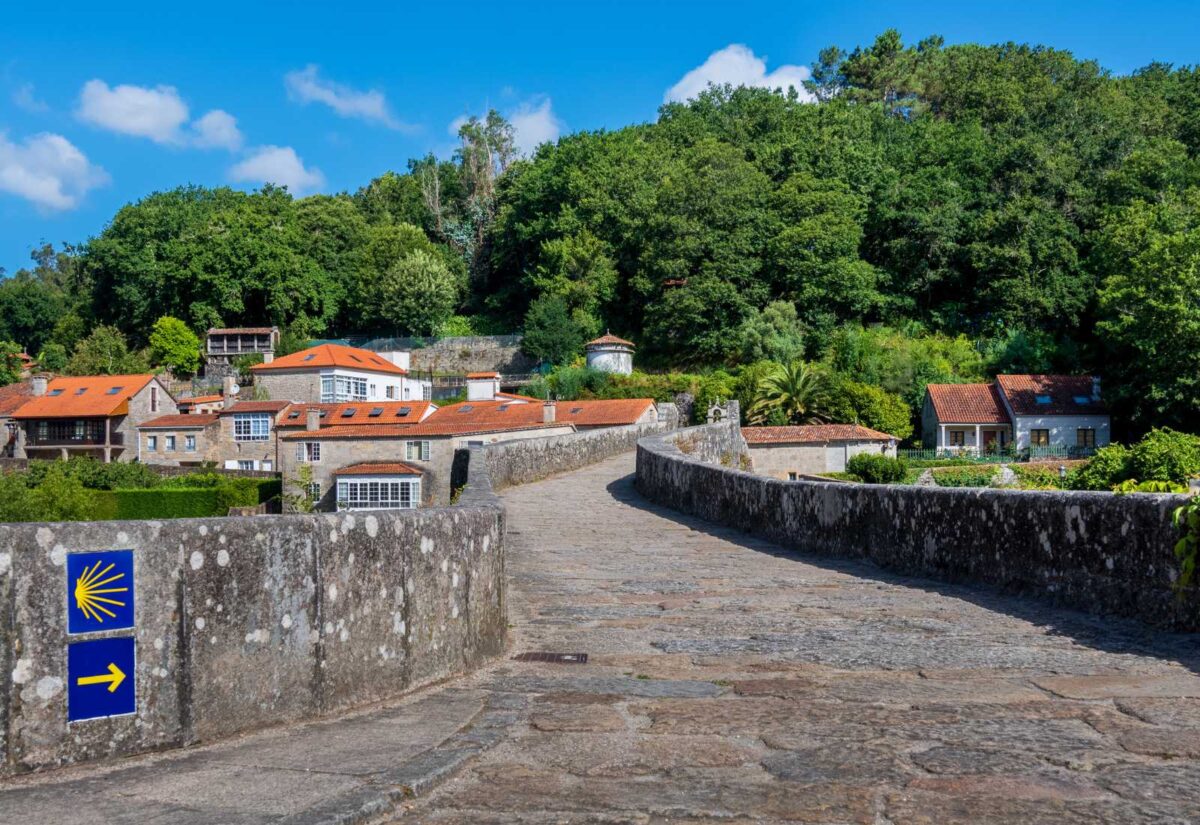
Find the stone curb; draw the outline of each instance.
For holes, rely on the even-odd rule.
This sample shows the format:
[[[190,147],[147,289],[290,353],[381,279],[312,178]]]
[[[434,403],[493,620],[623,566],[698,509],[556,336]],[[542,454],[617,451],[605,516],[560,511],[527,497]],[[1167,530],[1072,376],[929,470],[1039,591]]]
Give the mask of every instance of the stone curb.
[[[516,694],[489,694],[484,709],[465,726],[438,745],[421,753],[393,770],[372,778],[368,785],[299,814],[279,820],[282,825],[363,825],[397,813],[400,803],[426,794],[457,775],[465,765],[504,739],[506,729],[517,722],[527,703],[526,697]]]

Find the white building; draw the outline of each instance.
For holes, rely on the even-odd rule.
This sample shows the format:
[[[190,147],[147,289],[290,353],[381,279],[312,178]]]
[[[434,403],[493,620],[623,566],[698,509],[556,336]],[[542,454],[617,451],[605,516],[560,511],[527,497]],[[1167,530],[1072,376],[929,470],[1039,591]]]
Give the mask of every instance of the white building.
[[[415,378],[408,373],[408,352],[377,353],[347,346],[326,343],[251,367],[257,385],[264,389],[271,399],[316,403],[429,400],[432,394],[432,382]]]
[[[1086,455],[1111,442],[1111,420],[1101,398],[1099,378],[1088,376],[1036,375],[1001,375],[991,384],[928,384],[922,417],[924,444],[942,451],[971,453],[998,451],[1010,446],[1018,450],[1049,450]]]
[[[585,344],[586,362],[587,367],[601,371],[625,375],[631,374],[633,369],[633,354],[636,346],[631,342],[615,336],[610,333],[604,335]]]
[[[785,480],[797,480],[800,476],[845,471],[849,458],[862,453],[884,455],[893,458],[897,455],[897,440],[894,436],[859,425],[847,424],[823,424],[817,425],[742,427],[741,434],[746,442],[753,471],[757,474]]]

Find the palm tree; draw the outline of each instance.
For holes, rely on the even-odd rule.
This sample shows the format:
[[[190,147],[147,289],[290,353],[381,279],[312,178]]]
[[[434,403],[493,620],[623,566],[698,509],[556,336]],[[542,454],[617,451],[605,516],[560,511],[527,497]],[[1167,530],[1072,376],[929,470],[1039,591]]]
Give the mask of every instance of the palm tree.
[[[752,424],[763,424],[772,417],[772,412],[778,410],[789,424],[819,423],[827,418],[828,389],[826,376],[817,368],[802,361],[796,361],[791,363],[780,365],[774,372],[763,378],[758,386],[755,399],[747,411],[747,421]]]

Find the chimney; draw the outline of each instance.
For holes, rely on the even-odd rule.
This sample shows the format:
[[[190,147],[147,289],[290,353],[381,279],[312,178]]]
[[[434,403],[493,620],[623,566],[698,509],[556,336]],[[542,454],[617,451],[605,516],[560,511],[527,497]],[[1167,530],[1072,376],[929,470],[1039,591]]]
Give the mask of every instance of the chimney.
[[[556,422],[556,401],[553,399],[548,399],[543,404],[543,424],[551,424]]]
[[[1092,376],[1092,400],[1095,402],[1101,402],[1101,379],[1097,376]]]
[[[235,390],[237,386],[234,376],[227,376],[223,379],[222,388],[222,408],[227,408],[233,405],[236,401]]]
[[[499,374],[494,372],[480,372],[478,373],[468,373],[467,378],[467,401],[493,401],[499,390]]]
[[[44,396],[47,392],[49,376],[43,374],[32,376],[31,387],[33,396],[37,397]]]
[[[317,431],[320,427],[320,409],[311,407],[307,409],[306,416],[306,431]]]
[[[268,364],[272,363],[274,359],[274,354],[271,350],[263,353],[263,363]]]

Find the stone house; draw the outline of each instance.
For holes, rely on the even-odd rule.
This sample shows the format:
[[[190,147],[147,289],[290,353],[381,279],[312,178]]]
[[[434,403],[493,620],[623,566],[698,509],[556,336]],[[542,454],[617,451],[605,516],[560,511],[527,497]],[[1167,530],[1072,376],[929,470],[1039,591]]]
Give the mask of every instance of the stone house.
[[[398,361],[406,363],[407,353],[379,353],[331,343],[326,343],[251,367],[255,382],[271,399],[315,403],[404,401],[430,400],[432,392],[432,381],[415,379]]]
[[[745,427],[740,430],[747,444],[753,472],[757,474],[785,480],[795,480],[803,475],[845,471],[848,460],[859,453],[879,454],[896,457],[897,440],[894,436],[858,425],[844,424],[763,427]]]
[[[139,454],[143,462],[181,466],[195,466],[210,462],[224,469],[250,470],[271,472],[278,470],[278,424],[282,414],[291,404],[286,401],[235,401],[230,398],[219,412],[170,415],[147,421],[139,427]]]
[[[280,334],[278,327],[258,327],[256,328],[214,328],[207,331],[205,347],[205,375],[211,378],[227,376],[234,372],[233,363],[236,359],[248,355],[262,355],[264,362],[270,362],[279,344]]]
[[[197,413],[193,414],[173,414],[152,419],[141,424],[138,429],[140,441],[140,459],[143,463],[166,464],[177,466],[199,466],[207,462],[218,463],[220,450],[220,416],[215,413]]]
[[[180,414],[205,414],[218,413],[225,405],[225,396],[221,394],[214,394],[210,395],[185,397],[176,400]]]
[[[1101,396],[1099,379],[1091,376],[1035,375],[999,375],[993,383],[928,385],[922,413],[922,439],[925,446],[939,451],[976,453],[998,451],[1009,447],[1019,450],[1042,450],[1089,456],[1097,448],[1109,444],[1111,436],[1111,420]]]
[[[76,455],[91,456],[103,461],[131,461],[138,457],[137,427],[148,419],[179,412],[174,399],[158,377],[152,374],[47,378],[36,375],[30,382],[30,397],[9,416],[22,429],[19,450],[14,443],[14,458],[66,458]]]
[[[24,431],[19,422],[11,416],[32,396],[31,381],[26,380],[0,387],[0,458],[12,458],[24,455]]]

